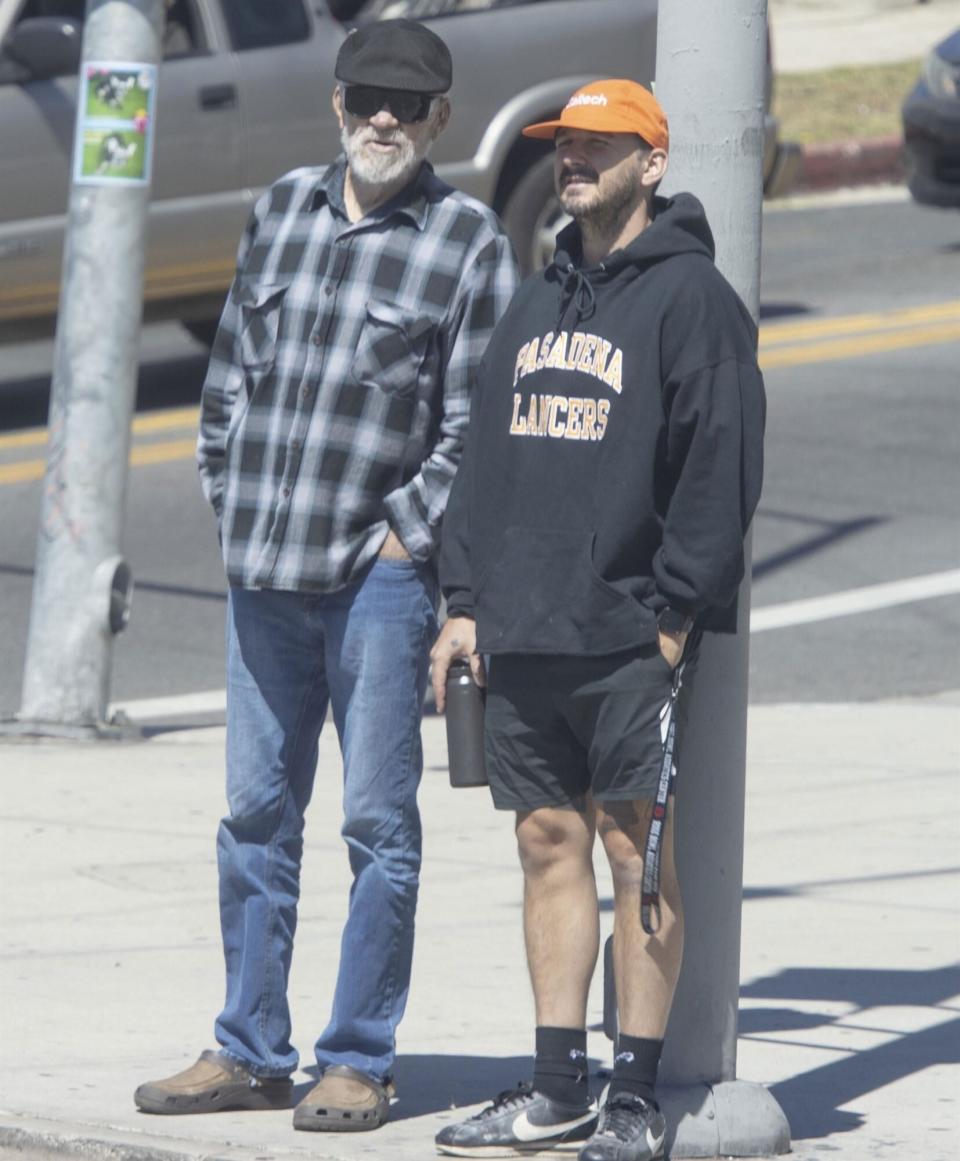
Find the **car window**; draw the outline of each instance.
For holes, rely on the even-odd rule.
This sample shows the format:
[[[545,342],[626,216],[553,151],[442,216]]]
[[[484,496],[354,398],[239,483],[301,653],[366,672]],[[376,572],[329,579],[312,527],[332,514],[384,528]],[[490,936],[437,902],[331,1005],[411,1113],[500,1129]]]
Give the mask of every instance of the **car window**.
[[[73,19],[82,23],[85,12],[85,0],[27,0],[20,12],[18,23],[24,20],[40,17],[55,17]]]
[[[198,21],[193,0],[166,0],[165,22],[162,44],[163,58],[179,57],[200,53],[207,49]],[[86,0],[27,0],[20,12],[18,22],[39,17],[68,18],[82,24],[85,16]]]
[[[223,11],[233,47],[237,51],[265,48],[305,40],[310,37],[310,26],[301,0],[224,0]]]
[[[164,59],[186,56],[205,52],[207,47],[198,21],[194,5],[190,0],[167,0],[162,50]]]
[[[356,19],[363,21],[386,19],[401,17],[421,19],[465,12],[479,11],[524,5],[538,2],[538,0],[368,0],[360,4]]]

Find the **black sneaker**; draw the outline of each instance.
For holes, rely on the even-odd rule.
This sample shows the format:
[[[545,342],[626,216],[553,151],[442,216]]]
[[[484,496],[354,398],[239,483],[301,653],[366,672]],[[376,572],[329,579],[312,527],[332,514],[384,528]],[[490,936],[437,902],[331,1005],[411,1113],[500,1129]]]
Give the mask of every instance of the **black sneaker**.
[[[591,1139],[579,1152],[577,1161],[650,1161],[662,1155],[666,1127],[664,1118],[657,1103],[628,1092],[620,1092],[605,1101],[600,1110],[597,1131]]]
[[[524,1083],[516,1089],[502,1093],[488,1106],[479,1113],[460,1123],[444,1127],[435,1138],[438,1151],[444,1154],[467,1157],[508,1157],[533,1155],[543,1150],[575,1151],[588,1139],[596,1126],[597,1113],[595,1106],[572,1106],[553,1101]]]

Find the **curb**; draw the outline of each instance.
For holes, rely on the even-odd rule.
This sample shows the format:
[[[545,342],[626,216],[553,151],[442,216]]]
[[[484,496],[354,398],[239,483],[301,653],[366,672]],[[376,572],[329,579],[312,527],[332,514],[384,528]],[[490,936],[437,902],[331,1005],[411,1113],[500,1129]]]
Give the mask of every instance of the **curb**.
[[[107,1140],[101,1137],[85,1137],[75,1134],[25,1130],[3,1125],[0,1129],[0,1151],[5,1155],[21,1158],[25,1161],[66,1161],[80,1157],[86,1161],[197,1161],[196,1158],[173,1149],[160,1149],[153,1147]]]
[[[253,1161],[264,1158],[264,1151],[224,1143],[223,1147],[212,1149],[207,1145],[186,1141],[174,1142],[160,1138],[145,1137],[135,1140],[122,1133],[111,1133],[98,1127],[89,1126],[89,1136],[78,1127],[42,1121],[32,1121],[27,1127],[0,1122],[0,1156],[21,1161]]]
[[[883,183],[902,183],[905,176],[903,160],[903,138],[897,134],[873,139],[844,141],[822,145],[809,145],[802,147],[799,171],[792,192],[807,192],[831,190],[844,187]]]

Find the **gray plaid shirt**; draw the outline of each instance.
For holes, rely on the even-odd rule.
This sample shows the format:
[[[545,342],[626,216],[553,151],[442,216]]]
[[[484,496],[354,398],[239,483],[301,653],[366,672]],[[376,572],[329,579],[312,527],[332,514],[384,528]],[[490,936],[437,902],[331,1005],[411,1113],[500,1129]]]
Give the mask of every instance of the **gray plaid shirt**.
[[[229,582],[243,587],[328,592],[348,584],[376,555],[391,527],[415,561],[426,561],[434,553],[449,489],[460,458],[469,405],[468,392],[493,328],[518,285],[513,252],[493,212],[439,180],[426,163],[408,189],[357,223],[349,222],[343,203],[344,159],[329,168],[297,170],[280,179],[258,201],[240,246],[236,273],[215,340],[203,390],[198,458],[204,492],[218,514],[225,566]]]

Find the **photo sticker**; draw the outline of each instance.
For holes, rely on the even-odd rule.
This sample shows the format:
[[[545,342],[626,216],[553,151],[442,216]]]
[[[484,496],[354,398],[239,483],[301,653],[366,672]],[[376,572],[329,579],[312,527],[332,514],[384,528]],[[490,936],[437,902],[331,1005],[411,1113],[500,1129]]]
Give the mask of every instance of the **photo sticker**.
[[[84,114],[86,119],[102,119],[131,121],[140,110],[146,109],[152,91],[152,78],[149,72],[141,67],[129,70],[112,69],[108,67],[89,65],[87,69],[85,90],[86,104]]]
[[[157,72],[156,65],[141,63],[92,61],[85,64],[79,105],[74,160],[74,181],[78,183],[108,185],[147,185],[150,181],[154,139],[154,112]]]
[[[82,174],[83,178],[119,178],[143,182],[145,176],[145,159],[144,136],[140,133],[116,129],[96,129],[86,128],[83,135]]]

